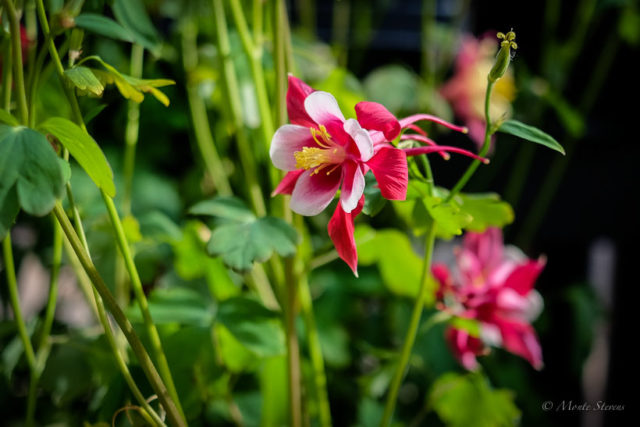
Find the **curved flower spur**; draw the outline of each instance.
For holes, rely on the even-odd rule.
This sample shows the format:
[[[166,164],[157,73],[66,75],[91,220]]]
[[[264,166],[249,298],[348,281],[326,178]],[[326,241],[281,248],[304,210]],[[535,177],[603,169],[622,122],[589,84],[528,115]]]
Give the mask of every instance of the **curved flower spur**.
[[[357,276],[357,254],[353,231],[353,221],[360,212],[364,203],[365,175],[370,169],[377,180],[382,196],[390,200],[405,200],[409,177],[406,156],[438,152],[459,152],[477,158],[474,154],[454,147],[432,145],[402,150],[394,147],[390,142],[397,138],[404,128],[414,128],[413,123],[419,120],[431,120],[458,131],[466,131],[430,115],[418,115],[399,120],[380,104],[364,101],[356,105],[357,119],[345,119],[335,98],[329,93],[315,90],[290,74],[287,96],[287,109],[291,124],[282,125],[274,134],[270,149],[270,156],[274,165],[287,173],[272,194],[288,194],[292,195],[290,206],[294,212],[308,216],[317,215],[327,207],[340,189],[340,200],[328,225],[328,232],[339,255]],[[423,142],[426,137],[417,133],[414,139]]]

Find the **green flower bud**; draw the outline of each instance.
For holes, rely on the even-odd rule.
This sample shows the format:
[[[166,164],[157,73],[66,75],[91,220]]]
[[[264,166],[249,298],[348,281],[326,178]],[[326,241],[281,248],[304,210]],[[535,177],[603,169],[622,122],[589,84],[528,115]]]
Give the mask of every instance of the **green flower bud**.
[[[517,49],[517,45],[515,41],[516,35],[514,31],[509,31],[506,35],[500,31],[497,35],[498,39],[502,39],[501,46],[496,58],[496,61],[488,76],[489,81],[494,82],[503,76],[507,69],[511,60],[511,49],[515,50]]]

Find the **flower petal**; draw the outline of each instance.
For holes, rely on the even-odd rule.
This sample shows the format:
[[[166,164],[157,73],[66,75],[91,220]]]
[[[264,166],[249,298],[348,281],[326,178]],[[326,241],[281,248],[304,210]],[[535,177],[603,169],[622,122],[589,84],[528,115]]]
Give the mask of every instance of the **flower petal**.
[[[288,115],[291,123],[307,127],[315,127],[316,125],[307,113],[304,106],[304,102],[308,95],[315,91],[302,81],[291,74],[288,75],[288,89],[286,99]]]
[[[494,322],[500,330],[502,337],[502,346],[510,352],[526,359],[536,370],[540,370],[543,366],[542,357],[542,351],[535,330],[528,324],[523,322],[513,321],[505,319],[501,319]]]
[[[291,209],[295,212],[302,215],[311,216],[316,215],[326,208],[326,207],[333,199],[339,187],[341,178],[341,171],[338,170],[328,175],[324,173],[312,174],[312,170],[308,170],[301,174],[293,190],[290,205]]]
[[[276,168],[286,171],[291,171],[297,169],[294,153],[301,150],[306,146],[316,146],[309,128],[298,125],[287,124],[280,127],[275,133],[272,139],[270,149],[270,156],[273,163]]]
[[[333,120],[345,121],[345,119],[334,96],[329,93],[321,91],[316,91],[307,96],[307,97],[304,101],[304,107],[307,113],[312,120],[319,124],[324,124]]]
[[[371,169],[376,178],[383,197],[390,200],[405,200],[408,183],[408,169],[406,157],[402,150],[391,147],[383,147],[366,163]]]
[[[363,101],[356,104],[355,109],[358,122],[366,129],[373,130],[382,131],[387,141],[392,141],[398,136],[401,130],[400,124],[396,117],[391,113],[381,104],[374,102]]]
[[[357,206],[360,199],[363,195],[365,186],[365,180],[361,169],[357,163],[348,161],[343,164],[342,170],[343,180],[340,198],[340,200],[343,210],[348,213],[354,210]]]
[[[304,172],[303,168],[298,170],[292,171],[287,172],[284,177],[278,185],[274,190],[271,195],[274,196],[280,194],[286,194],[290,195],[292,193],[299,176]]]
[[[344,130],[349,134],[356,144],[360,155],[360,160],[364,162],[368,161],[373,156],[374,152],[373,142],[368,132],[362,128],[356,119],[349,119],[344,122]]]
[[[530,260],[525,264],[516,267],[507,278],[503,286],[513,289],[521,295],[526,295],[533,289],[535,282],[545,265],[545,259],[543,258],[537,260]]]
[[[352,270],[355,276],[358,277],[357,268],[357,260],[358,262],[357,250],[354,235],[354,219],[361,211],[364,204],[364,196],[362,196],[358,202],[356,208],[349,213],[345,212],[339,202],[328,224],[328,233],[340,257]]]

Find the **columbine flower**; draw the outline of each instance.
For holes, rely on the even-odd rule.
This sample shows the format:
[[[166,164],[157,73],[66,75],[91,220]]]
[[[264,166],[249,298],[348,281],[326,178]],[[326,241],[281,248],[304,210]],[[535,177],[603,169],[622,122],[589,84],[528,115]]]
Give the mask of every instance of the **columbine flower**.
[[[454,147],[438,146],[413,124],[421,120],[430,120],[464,133],[466,129],[448,123],[434,116],[419,114],[398,120],[381,104],[370,102],[362,102],[356,105],[357,120],[345,119],[333,95],[326,92],[316,91],[297,78],[289,75],[289,86],[287,94],[287,108],[291,124],[281,126],[274,135],[270,149],[270,155],[275,167],[288,172],[272,194],[291,194],[290,209],[302,215],[316,215],[325,209],[340,189],[340,201],[328,225],[328,231],[339,255],[357,275],[357,254],[353,231],[353,221],[360,212],[364,203],[364,176],[370,169],[375,176],[382,196],[390,200],[405,200],[409,177],[406,156],[439,152],[448,157],[447,151],[458,152],[477,158],[473,153]],[[411,139],[428,145],[400,150],[389,143],[398,138],[403,129],[412,129],[419,133],[402,135],[401,139]]]
[[[537,260],[528,259],[515,248],[503,246],[501,230],[490,227],[485,233],[466,233],[463,246],[457,253],[457,268],[452,274],[446,265],[435,264],[432,272],[440,284],[440,288],[438,296],[440,308],[456,316],[476,320],[480,327],[480,337],[474,337],[464,330],[452,327],[447,332],[447,338],[451,345],[456,356],[467,369],[474,369],[478,366],[475,356],[485,354],[488,350],[487,345],[499,346],[528,360],[535,369],[542,368],[542,356],[539,342],[530,322],[537,317],[542,307],[542,298],[533,288],[535,281],[545,265],[544,257]]]
[[[374,143],[369,133],[354,119],[345,119],[333,95],[320,91],[315,91],[299,79],[289,75],[289,87],[287,95],[287,108],[291,124],[281,126],[276,132],[271,143],[270,155],[275,167],[288,172],[273,194],[291,194],[291,210],[303,215],[316,215],[326,208],[340,188],[340,201],[329,224],[329,234],[340,256],[357,273],[357,256],[353,234],[353,220],[361,210],[364,202],[364,175],[370,168],[377,179],[383,197],[392,200],[405,200],[408,181],[408,172],[405,154],[391,145],[373,147]]]
[[[487,78],[495,62],[497,47],[493,36],[480,39],[469,36],[463,37],[461,48],[456,59],[455,75],[441,88],[440,93],[451,103],[456,113],[468,126],[470,137],[481,147],[484,141],[485,124],[484,109],[484,101],[487,83]],[[491,96],[490,115],[497,118],[505,114],[511,115],[511,103],[515,97],[515,87],[511,71],[507,70],[503,77],[496,82]]]

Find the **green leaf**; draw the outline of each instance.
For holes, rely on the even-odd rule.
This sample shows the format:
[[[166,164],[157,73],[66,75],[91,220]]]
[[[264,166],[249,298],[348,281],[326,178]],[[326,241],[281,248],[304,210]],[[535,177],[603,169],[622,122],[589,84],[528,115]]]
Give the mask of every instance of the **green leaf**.
[[[540,144],[559,152],[564,155],[566,150],[551,136],[539,129],[515,120],[508,120],[503,122],[498,129],[499,132],[507,133],[535,143]]]
[[[71,82],[79,89],[83,91],[87,91],[101,97],[104,90],[104,87],[100,81],[89,68],[82,66],[77,66],[66,70],[63,72]]]
[[[18,126],[19,124],[18,120],[12,115],[7,111],[3,109],[0,109],[0,122],[6,123],[7,124],[11,126]]]
[[[149,93],[153,96],[165,106],[169,106],[169,100],[167,96],[157,88],[175,84],[174,80],[164,79],[139,79],[121,73],[114,67],[104,61],[98,56],[93,55],[85,58],[77,64],[79,65],[88,61],[93,61],[97,62],[103,66],[106,70],[95,69],[91,68],[90,70],[102,85],[115,84],[122,96],[135,102],[140,103],[145,99],[143,93]]]
[[[82,13],[75,18],[75,25],[100,35],[117,40],[120,40],[128,42],[133,42],[133,36],[131,32],[118,23],[107,17],[101,15],[90,13]]]
[[[415,215],[423,215],[419,208],[422,203],[430,215],[437,225],[437,235],[444,238],[450,238],[456,235],[460,235],[465,227],[472,222],[472,216],[461,210],[459,206],[454,203],[450,202],[445,203],[441,197],[433,196],[435,197],[428,197],[421,201],[416,202],[417,207],[414,211],[414,219],[418,224],[419,222]]]
[[[115,196],[116,191],[113,179],[113,173],[102,151],[94,139],[85,131],[74,123],[66,119],[58,117],[53,117],[40,124],[39,129],[53,135],[63,144],[91,178],[97,186],[103,190],[111,197]]]
[[[0,125],[0,200],[7,200],[0,209],[5,223],[15,209],[15,200],[10,192],[15,189],[19,205],[29,214],[43,216],[52,210],[56,200],[63,195],[65,180],[64,172],[52,147],[43,134],[22,126],[14,127]]]
[[[224,325],[235,338],[244,346],[255,354],[262,357],[270,357],[284,354],[285,350],[284,334],[281,326],[278,321],[279,317],[278,313],[268,309],[255,300],[242,297],[234,297],[220,303],[216,319],[220,324]]]
[[[491,226],[501,228],[513,222],[514,218],[514,213],[512,207],[506,202],[501,200],[499,195],[494,193],[468,194],[461,193],[454,199],[461,202],[459,206],[461,210],[472,217],[471,222],[466,225],[465,229],[476,232],[483,232],[486,228]]]
[[[382,195],[372,172],[370,170],[365,176],[365,191],[364,189],[365,200],[363,208],[363,213],[372,217],[378,214],[384,207],[387,201]]]
[[[131,32],[135,42],[151,50],[155,50],[158,43],[158,35],[145,9],[144,4],[141,0],[115,0],[113,4],[113,12],[116,19],[120,24]]]
[[[175,287],[166,289],[155,289],[149,298],[149,307],[154,323],[159,324],[169,324],[174,323],[197,326],[210,326],[214,318],[214,313],[210,306],[201,294],[191,289],[180,287]],[[142,322],[142,317],[137,307],[131,306],[127,313],[128,317],[133,321],[138,322]]]
[[[299,239],[296,231],[282,219],[271,217],[263,217],[252,221],[237,223],[229,223],[221,225],[214,230],[207,245],[208,254],[215,256],[221,256],[224,263],[232,269],[243,272],[251,270],[254,262],[263,262],[270,258],[274,251],[284,257],[293,255],[296,251],[296,245]]]
[[[231,196],[219,196],[209,200],[202,201],[193,206],[189,209],[189,213],[196,215],[208,215],[239,222],[246,222],[255,220],[255,216],[246,206],[242,200]]]
[[[438,415],[447,426],[456,427],[474,426],[481,427],[513,426],[518,424],[520,412],[514,403],[514,396],[509,390],[491,389],[486,378],[479,374],[464,374],[448,373],[438,378],[433,385],[428,397],[428,404]]]
[[[366,265],[377,264],[385,286],[393,293],[397,295],[414,298],[417,296],[422,272],[422,258],[415,253],[408,238],[405,234],[393,229],[375,230],[363,225],[356,228],[355,234],[360,265]],[[428,285],[431,290],[427,299],[426,305],[431,305],[437,284],[430,275],[428,279]]]
[[[252,268],[254,262],[264,262],[271,256],[274,251],[284,257],[294,255],[299,238],[297,232],[288,224],[279,218],[269,217],[256,218],[241,200],[233,197],[216,197],[216,198],[198,203],[190,209],[190,213],[195,214],[214,216],[224,221],[213,231],[207,246],[208,254],[215,256],[221,256],[225,264],[232,269],[243,272],[248,271]]]

